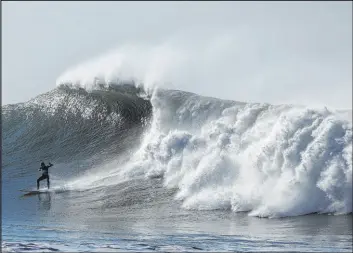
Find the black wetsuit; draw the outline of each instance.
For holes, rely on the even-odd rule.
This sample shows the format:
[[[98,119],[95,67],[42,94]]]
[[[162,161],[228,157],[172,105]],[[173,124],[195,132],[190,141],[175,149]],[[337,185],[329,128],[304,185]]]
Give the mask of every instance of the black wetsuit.
[[[49,190],[50,186],[50,180],[48,172],[49,167],[54,166],[50,162],[48,166],[45,165],[40,167],[39,171],[43,171],[43,172],[42,176],[37,179],[37,189],[39,189],[39,182],[42,180],[47,179],[47,185]]]

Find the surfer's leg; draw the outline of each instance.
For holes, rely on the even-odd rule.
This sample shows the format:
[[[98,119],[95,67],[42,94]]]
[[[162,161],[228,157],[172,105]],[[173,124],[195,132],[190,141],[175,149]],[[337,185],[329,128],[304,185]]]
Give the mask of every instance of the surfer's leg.
[[[42,179],[43,181],[43,176],[40,176],[37,180],[37,190],[39,190],[39,183]]]
[[[47,177],[47,184],[48,190],[50,187],[50,179],[48,175]]]
[[[39,182],[44,179],[45,179],[45,176],[43,175],[37,179],[37,191],[39,188]]]

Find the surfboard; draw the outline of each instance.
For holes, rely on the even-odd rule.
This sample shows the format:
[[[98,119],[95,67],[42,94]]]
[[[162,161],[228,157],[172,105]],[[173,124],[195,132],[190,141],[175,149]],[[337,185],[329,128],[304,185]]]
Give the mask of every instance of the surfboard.
[[[21,196],[30,196],[42,194],[47,194],[51,192],[47,190],[36,190],[32,191],[26,190],[20,190],[23,192],[27,192]]]
[[[32,190],[25,190],[27,189],[21,190],[19,191],[24,192],[23,197],[36,195],[47,194],[51,193],[54,194],[67,193],[71,191],[69,189],[61,188],[52,188],[48,189]]]

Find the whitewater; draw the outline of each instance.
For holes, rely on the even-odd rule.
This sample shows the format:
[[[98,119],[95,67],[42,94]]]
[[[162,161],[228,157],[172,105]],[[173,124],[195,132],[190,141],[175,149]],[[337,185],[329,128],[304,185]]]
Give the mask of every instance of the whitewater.
[[[249,215],[264,217],[276,217],[293,216],[316,213],[346,214],[352,212],[352,122],[347,116],[350,112],[330,111],[325,107],[317,109],[288,105],[275,105],[226,101],[209,98],[178,91],[155,89],[150,98],[153,111],[153,117],[150,128],[145,132],[141,145],[132,158],[117,171],[108,181],[115,182],[122,180],[132,179],[137,176],[152,177],[162,177],[165,187],[178,189],[175,199],[181,199],[183,208],[204,210],[229,209],[233,211],[250,211]]]
[[[316,106],[260,103],[226,100],[158,86],[155,72],[143,71],[124,76],[126,63],[122,59],[115,68],[106,70],[110,75],[96,73],[86,66],[66,72],[58,78],[57,87],[26,102],[2,106],[3,151],[2,155],[3,207],[3,250],[8,251],[183,251],[251,251],[255,250],[346,251],[352,251],[352,111]],[[52,188],[48,195],[21,199],[18,189],[34,189],[38,164],[42,160],[54,162],[54,166],[51,170]]]

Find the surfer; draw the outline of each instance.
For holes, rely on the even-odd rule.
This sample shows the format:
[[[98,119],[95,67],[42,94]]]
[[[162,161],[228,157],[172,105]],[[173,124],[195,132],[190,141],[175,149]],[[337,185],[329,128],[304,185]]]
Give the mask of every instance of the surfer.
[[[49,162],[49,165],[45,165],[45,163],[43,162],[41,162],[41,168],[40,166],[39,171],[43,171],[42,176],[37,179],[37,188],[39,191],[39,184],[41,180],[47,179],[47,186],[49,190],[50,187],[50,183],[49,179],[50,180],[48,171],[49,167],[53,166],[54,165]]]

